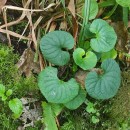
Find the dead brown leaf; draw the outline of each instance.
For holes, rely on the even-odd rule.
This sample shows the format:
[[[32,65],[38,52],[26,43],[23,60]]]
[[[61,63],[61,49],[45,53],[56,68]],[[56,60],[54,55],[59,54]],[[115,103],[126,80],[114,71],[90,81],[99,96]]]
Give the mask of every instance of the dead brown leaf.
[[[75,43],[77,41],[78,29],[78,24],[75,13],[76,13],[75,10],[75,4],[74,0],[70,0],[68,7],[69,10],[72,15],[73,29],[73,36],[75,40]],[[76,45],[75,44],[75,46],[76,46]]]
[[[65,20],[60,23],[60,28],[58,29],[62,30],[65,30],[66,32],[67,28],[67,22]]]
[[[75,17],[75,5],[74,0],[70,0],[68,7],[68,8],[74,17]]]
[[[40,71],[40,66],[38,62],[34,62],[34,57],[35,53],[30,49],[32,48],[29,48],[25,49],[25,50],[22,55],[18,63],[17,62],[17,66],[21,74],[23,74],[24,73],[26,77],[28,77],[32,74],[32,70],[34,73],[39,73]]]
[[[6,4],[7,0],[0,0],[0,15],[2,10],[2,9],[5,4]]]
[[[128,38],[128,33],[126,27],[125,27],[123,22],[117,21],[119,22],[115,22],[114,24],[114,22],[110,24],[114,27],[114,29],[117,35],[117,40],[116,49],[119,51],[123,52],[127,52],[128,51],[126,47]]]
[[[85,87],[85,79],[88,72],[81,70],[80,70],[76,72],[75,77],[75,78],[77,81],[78,82],[83,86],[81,87]]]

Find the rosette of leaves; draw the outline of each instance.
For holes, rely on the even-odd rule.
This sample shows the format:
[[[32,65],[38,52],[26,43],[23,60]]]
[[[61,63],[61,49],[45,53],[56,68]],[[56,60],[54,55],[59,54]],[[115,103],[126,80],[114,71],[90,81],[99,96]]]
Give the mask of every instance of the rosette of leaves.
[[[61,66],[67,64],[70,59],[70,56],[68,51],[66,50],[72,49],[74,45],[74,40],[72,36],[72,35],[67,32],[63,31],[52,31],[54,32],[50,32],[46,34],[46,35],[42,37],[40,44],[40,48],[42,53],[45,58],[46,59],[53,64]]]
[[[89,72],[86,77],[85,82],[85,87],[87,91],[90,96],[96,99],[108,99],[113,97],[117,92],[121,82],[121,77],[119,65],[117,64],[115,60],[111,59],[108,59],[104,61],[103,62],[101,65],[102,71],[100,71],[99,75],[98,73],[94,71],[95,72]]]
[[[105,21],[101,19],[98,19],[94,20],[90,26],[90,28],[89,28],[91,32],[96,34],[96,38],[92,38],[90,41],[90,45],[93,50],[97,52],[105,52],[109,51],[114,48],[115,44],[116,44],[117,36],[113,28],[114,27],[112,27]]]
[[[97,62],[97,56],[91,51],[89,51],[85,53],[85,52],[82,48],[78,48],[74,50],[76,51],[73,52],[73,56],[75,63],[79,66],[84,70],[87,70],[92,68],[95,67],[95,66]]]
[[[38,85],[41,91],[41,92],[45,97],[48,101],[48,102],[57,103],[66,103],[70,101],[75,97],[78,95],[79,87],[79,86],[75,79],[71,78],[68,82],[64,82],[64,81],[58,79],[57,74],[57,69],[53,67],[47,67],[42,71],[40,73],[38,79]]]

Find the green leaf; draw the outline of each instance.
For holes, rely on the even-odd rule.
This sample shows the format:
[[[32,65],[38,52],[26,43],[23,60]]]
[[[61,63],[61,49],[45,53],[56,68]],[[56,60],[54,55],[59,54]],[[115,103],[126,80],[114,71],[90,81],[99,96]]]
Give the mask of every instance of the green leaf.
[[[95,124],[99,122],[99,118],[95,117],[97,116],[92,116],[92,122]]]
[[[76,109],[85,101],[86,95],[86,91],[85,91],[81,88],[80,87],[79,93],[76,97],[69,102],[68,102],[64,104],[67,108],[72,110]]]
[[[14,114],[15,118],[21,117],[20,116],[22,113],[23,108],[22,103],[18,98],[15,98],[9,101],[9,107],[12,111]]]
[[[12,91],[13,93],[12,89],[10,89],[6,92],[6,96],[8,96],[12,95]]]
[[[90,102],[87,104],[86,111],[89,113],[96,113],[96,109],[94,108],[94,104]]]
[[[103,63],[101,65],[102,70],[103,68],[103,74],[98,75],[96,72],[91,72],[87,74],[85,82],[85,86],[87,91],[90,96],[96,99],[108,99],[113,97],[117,92],[121,82],[121,77],[119,65],[112,59],[110,59],[103,61]]]
[[[90,11],[89,16],[89,20],[91,20],[95,18],[98,12],[98,4],[96,0],[91,0],[90,5]]]
[[[3,93],[2,100],[3,101],[7,100],[7,95],[6,97]]]
[[[62,104],[58,104],[50,103],[50,104],[55,115],[56,116],[58,116],[61,112],[62,111],[64,106]]]
[[[89,19],[90,20],[94,19],[96,16],[98,12],[98,4],[96,0],[91,0],[90,5]],[[85,5],[82,10],[82,14],[84,18],[85,16],[84,11]]]
[[[4,95],[5,91],[5,86],[2,84],[0,84],[0,97],[2,97]]]
[[[68,102],[74,98],[74,97],[78,95],[79,87],[79,86],[75,79],[71,79],[67,82],[62,81],[58,79],[57,74],[57,69],[53,67],[47,67],[42,71],[40,73],[38,79],[38,85],[42,93],[48,101],[48,102],[57,103],[64,103]]]
[[[116,0],[116,2],[120,5],[124,7],[130,7],[130,0]]]
[[[86,70],[90,69],[94,67],[95,67],[95,66],[97,62],[97,58],[95,54],[93,52],[89,51],[85,54],[85,52],[82,48],[78,48],[74,50],[76,51],[73,52],[73,56],[75,63],[83,69]],[[86,57],[83,57],[84,56]]]
[[[70,59],[70,56],[67,50],[68,49],[72,49],[74,45],[74,40],[72,36],[72,35],[67,32],[63,31],[52,31],[54,32],[49,32],[49,33],[42,37],[40,45],[40,48],[42,53],[45,58],[46,59],[50,62],[56,65],[62,66],[63,65],[67,64]],[[64,50],[62,49],[66,49],[66,51]]]
[[[56,116],[55,116],[50,103],[43,102],[42,104],[43,112],[43,118],[44,118],[43,122],[45,123],[46,129],[47,130],[58,130],[55,119]]]
[[[111,50],[107,52],[102,53],[101,57],[101,61],[103,61],[110,58],[115,59],[117,56],[117,51],[114,49]]]
[[[99,3],[99,8],[102,8],[110,6],[114,6],[116,4],[115,0],[105,0],[107,1],[103,1]]]
[[[96,38],[91,39],[90,44],[93,50],[97,52],[105,52],[109,51],[114,48],[115,44],[116,44],[117,36],[113,28],[114,27],[112,27],[105,21],[101,19],[98,19],[94,20],[90,26],[90,30],[91,32],[96,34]]]
[[[60,0],[64,8],[65,8],[65,0]]]
[[[83,36],[85,40],[91,38],[95,37],[95,34],[91,32],[90,31],[89,29],[91,24],[89,22],[86,26],[85,24],[84,32],[84,36]]]

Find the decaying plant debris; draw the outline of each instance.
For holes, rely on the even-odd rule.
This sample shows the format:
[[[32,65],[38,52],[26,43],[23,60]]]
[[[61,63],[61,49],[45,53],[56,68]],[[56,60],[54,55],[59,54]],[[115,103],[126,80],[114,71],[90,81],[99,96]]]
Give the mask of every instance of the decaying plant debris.
[[[1,0],[0,3],[0,105],[1,109],[0,114],[0,129],[3,130],[45,130],[88,130],[86,129],[97,130],[101,129],[110,130],[117,129],[125,130],[130,129],[130,110],[129,112],[130,91],[129,87],[130,65],[130,1],[112,0]]]

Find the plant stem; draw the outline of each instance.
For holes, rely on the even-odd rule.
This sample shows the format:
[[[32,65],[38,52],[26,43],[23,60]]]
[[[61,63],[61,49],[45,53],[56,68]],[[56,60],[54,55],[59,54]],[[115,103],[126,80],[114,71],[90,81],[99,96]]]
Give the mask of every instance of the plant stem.
[[[85,0],[84,13],[83,22],[83,26],[81,28],[79,39],[79,44],[82,40],[83,41],[84,32],[85,30],[85,26],[88,24],[89,16],[90,2],[90,0]]]

